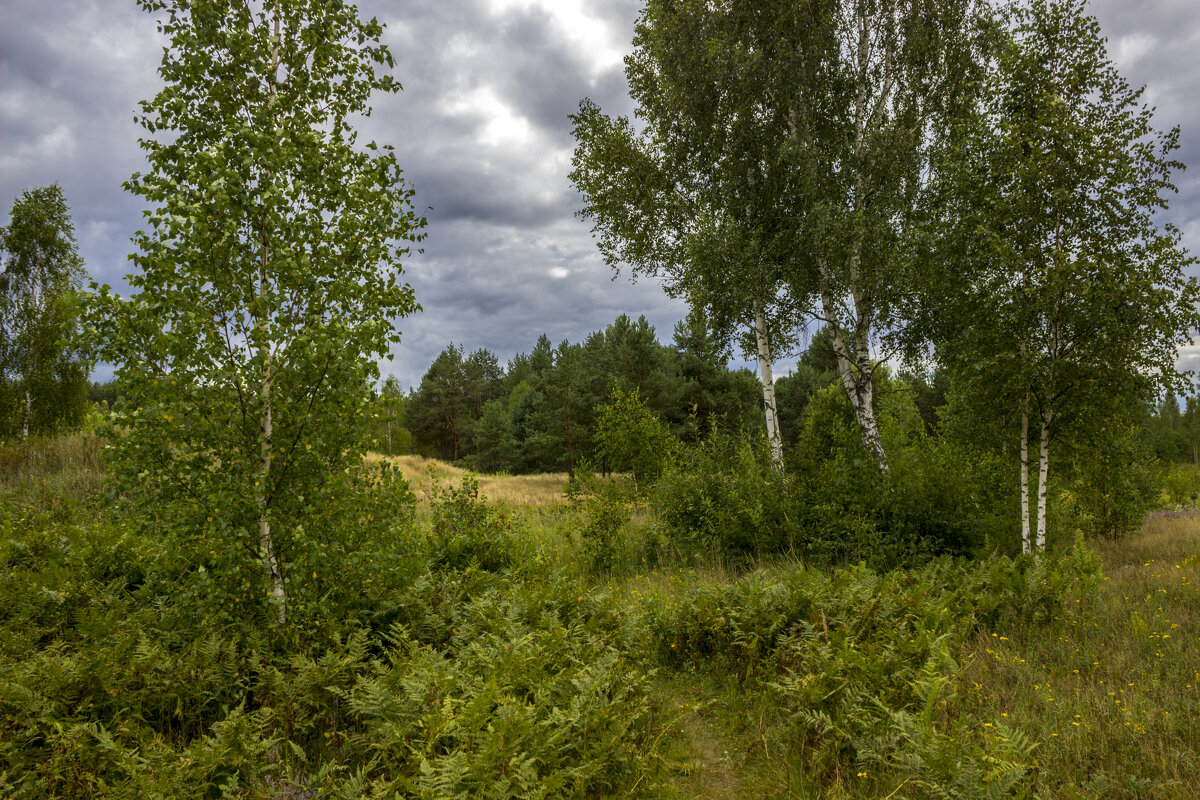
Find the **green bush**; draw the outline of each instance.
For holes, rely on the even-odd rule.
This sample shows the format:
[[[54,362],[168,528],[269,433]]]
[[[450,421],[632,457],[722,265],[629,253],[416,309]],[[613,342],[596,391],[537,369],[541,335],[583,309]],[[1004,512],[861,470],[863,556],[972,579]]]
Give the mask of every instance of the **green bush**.
[[[582,521],[579,528],[583,557],[593,572],[609,572],[620,560],[628,548],[627,526],[632,516],[631,502],[627,492],[614,480],[596,480],[593,464],[585,461],[568,482],[565,493],[575,510],[581,514]]]
[[[786,551],[794,543],[798,527],[797,512],[785,477],[771,467],[765,443],[751,443],[721,432],[682,449],[676,461],[651,490],[650,505],[667,541],[684,547],[740,557]]]
[[[1139,528],[1160,490],[1160,476],[1152,461],[1151,455],[1135,425],[1115,419],[1111,424],[1093,432],[1088,441],[1081,443],[1074,460],[1070,485],[1071,498],[1070,509],[1075,512],[1074,525],[1088,534],[1113,537],[1129,534]]]
[[[435,488],[431,499],[430,566],[435,569],[460,570],[470,567],[493,572],[504,570],[513,563],[516,552],[516,542],[512,534],[513,520],[503,511],[481,502],[477,481],[471,473],[464,474],[459,487]]]
[[[1192,464],[1171,464],[1165,466],[1161,477],[1162,499],[1165,505],[1172,507],[1195,507],[1200,496],[1200,465]]]

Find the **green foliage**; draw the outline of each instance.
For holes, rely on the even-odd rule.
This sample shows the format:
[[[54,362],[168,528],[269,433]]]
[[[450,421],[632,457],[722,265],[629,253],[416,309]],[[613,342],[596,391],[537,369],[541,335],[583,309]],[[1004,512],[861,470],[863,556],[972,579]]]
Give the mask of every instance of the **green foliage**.
[[[456,571],[472,568],[493,572],[505,569],[513,564],[516,551],[511,519],[504,512],[483,503],[480,498],[477,480],[469,473],[463,475],[460,487],[435,487],[431,500],[430,564],[436,567]]]
[[[620,561],[628,545],[625,529],[632,517],[632,508],[628,492],[614,480],[598,480],[595,475],[594,465],[585,461],[572,477],[566,488],[565,494],[576,509],[583,513],[583,521],[579,528],[582,545],[582,555],[593,572],[602,573],[609,571]]]
[[[941,642],[911,681],[916,700],[911,709],[887,709],[878,733],[864,738],[858,745],[857,760],[867,771],[858,774],[868,777],[878,769],[903,780],[923,796],[961,800],[996,800],[1029,794],[1027,776],[1037,768],[1034,744],[1023,732],[1001,722],[984,726],[956,718],[949,710],[963,700],[956,684],[960,671],[945,642]]]
[[[1077,525],[1088,535],[1117,536],[1130,534],[1139,528],[1154,503],[1161,477],[1139,435],[1138,429],[1119,416],[1078,444],[1077,458],[1072,471],[1070,512],[1074,512]]]
[[[668,468],[676,447],[676,441],[659,418],[648,409],[635,388],[631,393],[614,386],[607,403],[599,407],[596,418],[594,438],[598,457],[605,460],[611,470],[631,473],[636,484],[656,479]]]
[[[556,346],[543,334],[529,353],[517,353],[503,369],[487,349],[468,354],[454,343],[439,354],[422,378],[420,387],[405,401],[405,424],[413,432],[413,452],[456,462],[468,468],[489,473],[572,472],[586,459],[598,464],[603,472],[631,469],[628,465],[615,466],[596,438],[601,407],[611,400],[613,388],[636,397],[670,435],[693,441],[716,429],[736,430],[760,424],[759,383],[749,371],[728,369],[725,352],[697,314],[687,325],[677,325],[673,347],[660,343],[647,319],[620,315],[609,325],[586,336],[582,342],[562,341]],[[372,430],[381,431],[378,419]]]
[[[523,569],[485,573],[479,553],[519,552],[514,526],[480,504],[470,483],[434,500],[434,532],[427,537],[414,528],[407,489],[375,474],[358,485],[355,517],[337,516],[330,547],[356,552],[365,536],[373,557],[358,565],[332,559],[336,580],[311,588],[294,580],[294,625],[281,630],[260,614],[221,614],[221,603],[205,597],[194,559],[173,540],[165,555],[162,539],[132,518],[68,506],[22,506],[6,497],[0,509],[0,724],[0,785],[10,797],[358,797],[400,794],[419,797],[588,797],[632,794],[651,767],[651,704],[612,598],[583,589],[572,576],[555,573],[530,549],[520,550]],[[497,546],[475,549],[460,571],[447,562],[465,553],[454,544],[470,527]],[[304,613],[309,598],[324,611]]]
[[[1162,488],[1166,505],[1180,507],[1195,507],[1200,496],[1200,466],[1192,464],[1177,464],[1165,466],[1162,480]]]
[[[37,433],[43,434],[79,428],[86,414],[90,352],[82,337],[79,322],[79,298],[84,269],[77,251],[73,225],[61,186],[56,184],[24,191],[12,206],[9,224],[0,229],[0,252],[3,256],[0,272],[0,440]]]
[[[727,741],[704,744],[748,753],[747,767],[800,792],[884,797],[901,785],[917,797],[1072,796],[1063,787],[1102,784],[1094,753],[1137,754],[1144,740],[1122,724],[1127,705],[1172,748],[1188,748],[1193,704],[1175,683],[1192,681],[1191,594],[1195,568],[1192,542],[1166,530],[1171,554],[1148,555],[1140,538],[1120,543],[1129,562],[1103,582],[1095,553],[1082,544],[1031,556],[934,560],[918,568],[876,571],[862,565],[822,571],[782,560],[746,571],[686,570],[661,562],[654,576],[613,569],[589,575],[604,547],[534,531],[511,509],[486,506],[472,483],[436,492],[419,522],[407,487],[388,472],[356,476],[356,504],[329,511],[320,557],[340,580],[295,586],[295,624],[280,629],[265,604],[249,609],[211,567],[207,583],[198,576],[206,554],[160,536],[138,506],[96,505],[33,487],[0,498],[0,772],[6,797],[146,797],[649,796],[681,775],[659,749],[672,739],[685,750],[714,704],[695,702],[703,687],[723,685],[734,726]],[[617,568],[635,531],[626,496],[584,483],[563,532],[593,527],[597,543],[610,531]],[[1124,689],[1112,720],[1097,719],[1099,700],[1071,703],[1071,680],[1100,696]],[[1076,708],[1103,743],[1077,739],[1063,749]],[[661,693],[656,671],[681,688],[669,711],[650,697]],[[1157,583],[1113,586],[1156,557],[1171,559],[1144,570]],[[1049,680],[1054,675],[1056,701],[1046,708],[1029,686]],[[1120,778],[1109,793],[1136,798]]]
[[[368,112],[371,93],[398,91],[379,22],[359,20],[355,6],[283,0],[232,6],[217,0],[142,0],[169,39],[160,70],[165,84],[139,116],[150,172],[132,176],[125,188],[148,202],[147,230],[136,233],[131,296],[121,299],[104,286],[92,306],[93,331],[104,334],[102,356],[116,365],[117,386],[128,395],[108,430],[113,479],[146,507],[145,522],[163,539],[178,538],[197,560],[180,579],[201,595],[211,581],[228,593],[268,594],[281,622],[287,613],[286,583],[340,564],[323,560],[332,545],[325,522],[347,513],[364,447],[377,361],[400,338],[391,321],[416,310],[411,288],[399,281],[399,264],[425,224],[411,209],[412,194],[390,148],[358,143],[350,120]],[[335,549],[352,549],[352,540],[342,539]],[[333,585],[338,575],[315,579]]]
[[[1104,437],[1112,416],[1140,402],[1148,390],[1181,386],[1176,353],[1197,327],[1200,284],[1186,272],[1194,260],[1181,245],[1181,232],[1159,218],[1174,190],[1179,130],[1156,130],[1153,107],[1121,76],[1110,58],[1099,24],[1080,0],[1038,0],[1006,6],[990,44],[990,68],[975,85],[976,94],[949,125],[938,159],[933,163],[929,212],[913,240],[922,291],[913,295],[919,324],[960,391],[974,408],[976,430],[1005,426],[1012,442],[1032,417],[1030,451],[1043,470],[1060,469],[1059,439]],[[1137,490],[1115,485],[1126,480],[1103,465],[1103,458],[1081,470],[1096,531],[1127,529],[1137,519]],[[1049,484],[1035,488],[1042,497],[1053,497]]]
[[[1003,556],[976,562],[942,559],[922,569],[879,574],[861,566],[826,573],[797,568],[771,573],[759,571],[723,586],[696,586],[667,606],[651,606],[649,622],[657,655],[666,664],[729,673],[768,695],[764,702],[774,720],[766,730],[775,747],[796,759],[795,765],[821,784],[843,770],[859,770],[855,786],[872,786],[880,766],[892,782],[912,782],[933,797],[1008,797],[1035,765],[1031,744],[1020,732],[955,717],[963,682],[950,644],[980,629],[987,631],[1022,621],[1044,625],[1057,621],[1079,600],[1092,597],[1101,578],[1096,554],[1079,543],[1069,551],[1010,559]]]
[[[396,378],[390,374],[375,396],[368,428],[375,448],[380,452],[386,455],[408,454],[412,448],[412,433],[405,425],[405,415],[406,398]]]
[[[650,491],[650,504],[667,540],[691,550],[723,553],[741,557],[789,550],[796,540],[799,522],[786,479],[772,467],[765,443],[746,442],[730,435],[718,433],[705,440],[685,446]]]

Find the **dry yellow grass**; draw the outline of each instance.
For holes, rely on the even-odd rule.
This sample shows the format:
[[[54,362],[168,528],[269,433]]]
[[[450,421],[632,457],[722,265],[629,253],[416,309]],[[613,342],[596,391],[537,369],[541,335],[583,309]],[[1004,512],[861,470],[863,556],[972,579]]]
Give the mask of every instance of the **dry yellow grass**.
[[[477,475],[480,494],[489,501],[507,503],[516,506],[529,506],[540,507],[561,505],[565,503],[563,491],[568,480],[568,473],[546,473],[534,475]],[[388,461],[397,466],[405,479],[409,481],[417,496],[426,499],[434,485],[458,485],[466,471],[440,460],[411,455],[387,457],[372,452],[367,458],[368,462]]]

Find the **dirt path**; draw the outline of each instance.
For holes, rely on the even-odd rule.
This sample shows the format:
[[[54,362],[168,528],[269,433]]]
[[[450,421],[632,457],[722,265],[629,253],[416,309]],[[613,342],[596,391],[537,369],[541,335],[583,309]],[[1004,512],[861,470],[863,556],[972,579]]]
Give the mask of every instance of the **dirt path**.
[[[671,740],[664,750],[673,770],[662,780],[669,785],[668,796],[688,800],[721,800],[761,796],[760,787],[750,787],[744,757],[745,747],[730,730],[732,717],[737,711],[728,707],[722,698],[712,696],[699,682],[674,681],[664,689],[663,699],[668,707],[670,726],[663,734]]]

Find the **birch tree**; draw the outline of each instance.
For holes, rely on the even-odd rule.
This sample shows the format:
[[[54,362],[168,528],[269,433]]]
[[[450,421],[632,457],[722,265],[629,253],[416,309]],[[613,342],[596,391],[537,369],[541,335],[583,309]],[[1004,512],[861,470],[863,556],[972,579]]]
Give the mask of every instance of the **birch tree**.
[[[780,220],[786,213],[778,189],[788,173],[780,139],[767,135],[759,117],[764,78],[772,55],[768,45],[742,48],[732,37],[745,15],[755,13],[753,4],[649,0],[636,27],[633,53],[627,60],[626,73],[641,129],[625,118],[611,118],[587,100],[573,118],[577,143],[571,178],[586,200],[582,216],[594,222],[601,251],[615,271],[626,265],[634,275],[659,279],[668,293],[704,312],[713,330],[728,344],[747,332],[758,360],[767,434],[775,467],[782,470],[782,442],[774,392],[773,361],[797,325],[797,307],[784,279],[786,252],[779,247]]]
[[[1177,385],[1176,349],[1197,325],[1197,284],[1183,273],[1192,260],[1181,247],[1179,231],[1156,220],[1172,187],[1179,130],[1159,131],[1153,127],[1153,112],[1110,63],[1097,21],[1084,13],[1084,2],[1039,0],[1009,8],[991,69],[979,95],[977,113],[964,118],[940,166],[939,243],[933,246],[926,300],[936,321],[939,356],[994,406],[1007,407],[1019,426],[1022,548],[1026,552],[1045,546],[1052,441],[1071,425],[1102,424],[1105,408],[1120,398],[1139,400],[1154,387]]]
[[[307,543],[305,524],[344,471],[360,463],[377,359],[400,339],[390,320],[416,310],[411,288],[399,281],[400,263],[425,223],[411,211],[411,193],[389,147],[359,143],[351,123],[368,112],[371,93],[399,91],[379,22],[360,20],[353,4],[295,0],[138,0],[169,40],[159,71],[165,87],[140,107],[148,172],[132,176],[125,188],[148,201],[147,230],[136,233],[131,296],[122,299],[105,287],[97,305],[97,321],[108,333],[105,355],[134,404],[117,423],[114,461],[118,477],[161,509],[173,509],[183,532],[208,531],[229,549],[228,569],[240,569],[235,553],[254,554],[273,612],[281,622],[287,618],[289,559]]]
[[[18,429],[23,439],[33,431],[46,432],[79,423],[86,403],[87,370],[78,323],[77,299],[84,274],[83,263],[77,251],[73,225],[62,188],[56,184],[25,191],[13,204],[8,225],[0,229],[0,251],[3,255],[0,274],[0,416],[0,437]]]
[[[801,44],[812,37],[801,28],[812,23],[799,14],[779,15],[791,62],[805,64],[819,55],[819,66],[807,68],[807,80],[795,80],[782,67],[772,76],[770,102],[780,107],[773,117],[787,122],[780,135],[792,144],[799,179],[791,205],[808,210],[802,225],[796,226],[795,246],[811,254],[796,279],[806,286],[814,282],[819,317],[830,334],[839,380],[853,408],[864,446],[884,472],[888,466],[875,413],[875,374],[879,361],[871,353],[881,334],[904,324],[903,301],[917,289],[904,269],[906,233],[918,216],[934,143],[958,110],[979,59],[975,39],[981,18],[975,0],[829,0],[818,18],[823,36],[818,48]]]

